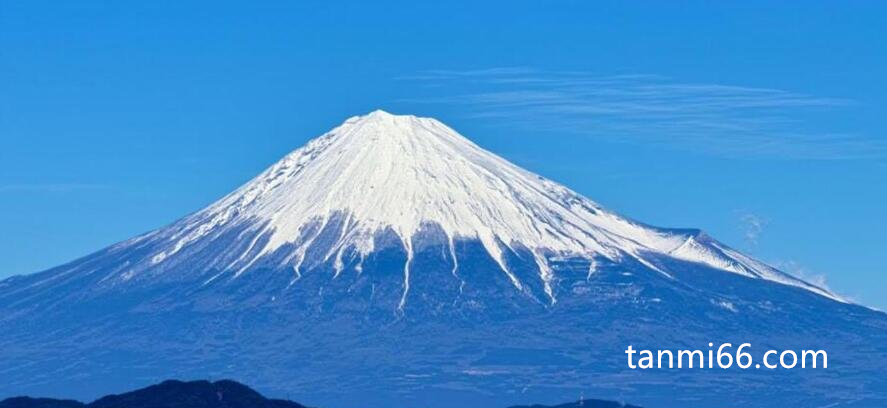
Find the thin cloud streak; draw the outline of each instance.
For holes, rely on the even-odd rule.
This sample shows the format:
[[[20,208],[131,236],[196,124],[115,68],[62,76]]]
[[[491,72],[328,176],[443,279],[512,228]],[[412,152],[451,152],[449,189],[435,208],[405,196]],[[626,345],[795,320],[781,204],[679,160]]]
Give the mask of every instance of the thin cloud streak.
[[[103,190],[111,188],[110,186],[101,184],[77,183],[36,183],[34,184],[14,184],[0,185],[0,193],[65,193],[83,191]]]
[[[433,70],[398,79],[418,82],[451,93],[430,98],[403,100],[407,102],[466,106],[473,118],[497,118],[504,126],[521,126],[543,131],[557,131],[588,135],[605,141],[635,143],[702,152],[722,156],[753,158],[764,157],[831,160],[887,157],[887,144],[849,132],[810,130],[811,124],[804,120],[804,115],[819,114],[825,110],[851,107],[855,102],[846,99],[819,97],[777,89],[711,84],[674,82],[665,77],[645,74],[600,76],[584,72],[559,72],[504,67],[469,71]]]

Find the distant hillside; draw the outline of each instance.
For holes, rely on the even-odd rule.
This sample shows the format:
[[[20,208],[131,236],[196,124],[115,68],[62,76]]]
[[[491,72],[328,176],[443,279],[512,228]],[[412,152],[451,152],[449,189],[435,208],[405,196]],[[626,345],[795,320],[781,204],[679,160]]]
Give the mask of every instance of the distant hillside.
[[[84,408],[86,405],[78,401],[68,400],[60,400],[44,398],[16,397],[0,401],[0,407],[5,408]]]
[[[123,394],[106,396],[88,404],[72,400],[61,400],[45,398],[17,397],[0,401],[0,408],[309,408],[293,401],[266,398],[251,388],[231,380],[223,380],[215,382],[203,381],[192,381],[188,382],[169,380],[158,384]],[[585,400],[577,402],[550,406],[539,405],[517,406],[509,408],[642,408],[637,406],[602,400]]]
[[[307,408],[303,405],[289,401],[266,398],[250,388],[234,381],[224,380],[215,382],[203,381],[185,382],[172,380],[124,394],[105,396],[89,404],[68,400],[38,399],[26,397],[11,398],[0,402],[0,408]]]
[[[580,401],[551,406],[547,405],[527,405],[513,406],[508,408],[642,408],[638,406],[611,401],[591,399],[585,399]]]

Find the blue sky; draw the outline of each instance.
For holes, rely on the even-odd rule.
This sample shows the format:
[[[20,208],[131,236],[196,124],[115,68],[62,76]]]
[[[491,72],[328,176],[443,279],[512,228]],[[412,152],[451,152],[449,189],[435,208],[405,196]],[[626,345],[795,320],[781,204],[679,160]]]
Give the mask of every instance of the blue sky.
[[[701,2],[539,2],[415,4],[404,2],[269,2],[249,6],[225,2],[76,2],[9,1],[0,13],[0,277],[41,270],[170,222],[222,196],[288,152],[349,117],[378,108],[439,118],[485,147],[529,169],[563,183],[618,212],[655,225],[703,228],[723,241],[868,305],[887,309],[887,219],[882,208],[887,196],[887,85],[886,6],[875,2],[807,2],[802,6],[753,1],[712,4]]]

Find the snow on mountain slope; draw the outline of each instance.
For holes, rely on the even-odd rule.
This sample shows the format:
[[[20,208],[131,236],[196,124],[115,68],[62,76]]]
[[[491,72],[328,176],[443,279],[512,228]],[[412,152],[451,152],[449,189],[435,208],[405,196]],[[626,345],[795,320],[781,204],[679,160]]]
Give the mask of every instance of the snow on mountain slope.
[[[738,406],[813,406],[862,407],[885,406],[886,315],[847,302],[723,245],[699,230],[656,228],[622,217],[562,186],[521,169],[484,150],[433,119],[374,112],[348,121],[290,154],[226,197],[172,224],[42,272],[0,280],[0,397],[23,394],[64,395],[87,399],[140,386],[161,378],[246,378],[268,392],[296,393],[316,406],[348,407],[358,400],[366,407],[421,406],[440,408],[558,400],[582,391],[618,397],[630,386],[644,406],[667,406],[686,400],[701,408],[720,408],[726,399]],[[826,370],[771,370],[763,383],[760,371],[736,369],[714,382],[708,370],[688,370],[676,381],[671,370],[626,370],[623,350],[628,343],[644,349],[695,349],[710,342],[751,343],[759,354],[764,350],[822,349],[839,359]]]
[[[657,257],[665,256],[701,263],[724,271],[801,287],[839,301],[837,296],[745,256],[701,234],[650,227],[616,215],[567,188],[522,169],[481,148],[437,120],[376,111],[364,116],[352,117],[338,127],[295,150],[254,179],[212,205],[172,225],[124,243],[123,247],[151,242],[156,249],[141,268],[124,268],[116,278],[125,279],[176,257],[182,250],[226,231],[248,231],[249,245],[222,269],[240,277],[259,261],[283,248],[288,251],[278,265],[292,269],[297,282],[308,248],[330,220],[344,214],[344,227],[324,258],[333,260],[337,274],[341,271],[343,254],[353,250],[362,258],[374,251],[374,239],[381,231],[392,230],[400,239],[408,257],[403,268],[402,308],[410,289],[412,271],[413,240],[426,225],[438,224],[448,239],[455,273],[459,263],[452,243],[458,239],[478,239],[516,289],[521,290],[525,283],[509,270],[502,253],[518,247],[530,249],[550,303],[558,300],[551,283],[557,278],[548,261],[555,256],[601,257],[616,262],[629,258],[670,277],[668,270],[656,264]]]

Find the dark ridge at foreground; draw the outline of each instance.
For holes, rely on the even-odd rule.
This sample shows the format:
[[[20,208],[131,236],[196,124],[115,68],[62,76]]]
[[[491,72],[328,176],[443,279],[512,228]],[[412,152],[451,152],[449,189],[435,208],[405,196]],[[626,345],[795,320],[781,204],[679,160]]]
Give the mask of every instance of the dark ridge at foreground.
[[[513,406],[508,408],[643,408],[638,406],[611,401],[591,399],[585,399],[580,401],[551,406],[549,405],[527,405]]]
[[[303,405],[291,401],[267,398],[243,384],[228,379],[215,382],[203,381],[184,382],[173,380],[168,381],[124,394],[106,396],[88,404],[72,400],[61,400],[45,398],[17,397],[0,401],[0,408],[308,408]],[[582,401],[552,406],[537,405],[525,406],[514,406],[509,408],[642,408],[637,406],[602,400],[584,400]]]
[[[224,380],[215,382],[203,381],[186,382],[170,380],[162,383],[127,393],[106,396],[88,404],[70,400],[37,399],[26,397],[11,398],[0,402],[0,408],[307,408],[303,405],[285,400],[269,399],[248,387],[234,381]]]

